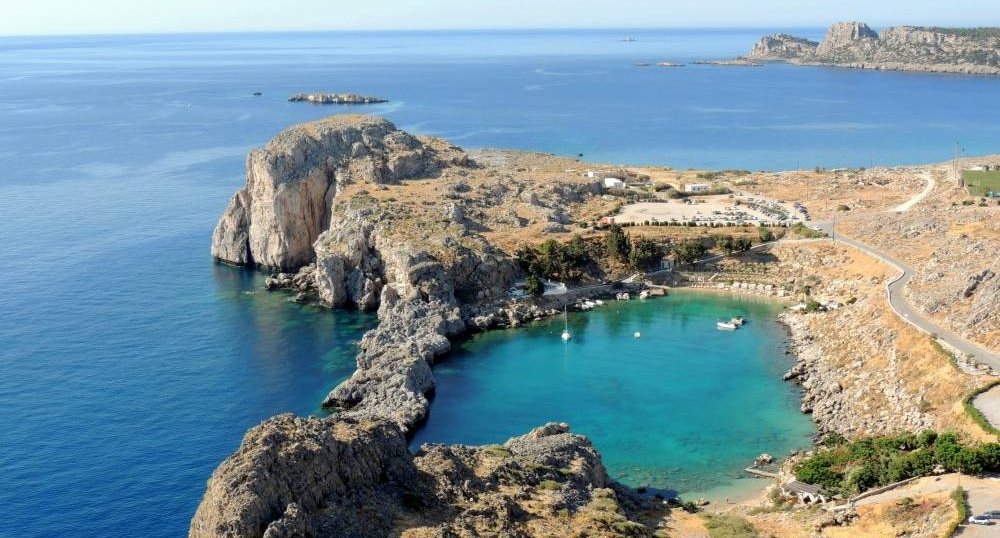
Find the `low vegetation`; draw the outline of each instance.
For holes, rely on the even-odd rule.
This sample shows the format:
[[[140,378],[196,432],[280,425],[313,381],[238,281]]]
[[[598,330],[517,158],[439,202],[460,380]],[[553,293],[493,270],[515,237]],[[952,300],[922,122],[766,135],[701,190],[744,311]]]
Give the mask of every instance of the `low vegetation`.
[[[960,525],[966,522],[969,517],[969,508],[966,493],[962,487],[958,486],[951,494],[951,498],[955,504],[957,512],[957,517],[953,520],[948,529],[943,536],[950,537],[956,533]]]
[[[988,192],[1000,193],[1000,170],[979,171],[977,170],[967,170],[962,172],[963,178],[971,194],[978,196],[986,196]]]
[[[929,430],[918,434],[906,433],[894,436],[864,438],[850,443],[838,436],[829,436],[824,443],[825,447],[812,457],[798,463],[794,470],[797,479],[804,482],[821,485],[830,492],[852,495],[905,479],[930,475],[936,470],[955,471],[971,474],[1000,471],[1000,443],[986,443],[975,445],[964,445],[956,433],[939,434]]]
[[[970,392],[963,400],[963,404],[966,414],[978,425],[985,431],[995,436],[1000,437],[1000,431],[992,424],[987,420],[980,410],[975,407],[972,402],[979,395],[987,391],[1000,384],[1000,381],[993,381]]]
[[[705,526],[709,534],[710,538],[756,538],[760,536],[752,525],[742,518],[734,515],[708,514],[703,516],[705,520]]]
[[[791,232],[803,237],[811,239],[816,238],[822,238],[827,236],[827,234],[821,231],[810,228],[806,226],[799,222],[790,229]]]

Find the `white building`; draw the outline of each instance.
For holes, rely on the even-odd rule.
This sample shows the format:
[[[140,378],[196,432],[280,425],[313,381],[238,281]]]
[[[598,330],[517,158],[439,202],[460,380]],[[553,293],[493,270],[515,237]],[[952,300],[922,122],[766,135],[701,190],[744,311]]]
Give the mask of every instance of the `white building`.
[[[694,193],[705,192],[710,188],[707,184],[703,184],[697,183],[699,184],[688,184],[684,186],[684,192]]]
[[[625,188],[625,183],[623,180],[616,178],[608,177],[604,179],[604,187],[607,188],[621,188],[621,189]]]

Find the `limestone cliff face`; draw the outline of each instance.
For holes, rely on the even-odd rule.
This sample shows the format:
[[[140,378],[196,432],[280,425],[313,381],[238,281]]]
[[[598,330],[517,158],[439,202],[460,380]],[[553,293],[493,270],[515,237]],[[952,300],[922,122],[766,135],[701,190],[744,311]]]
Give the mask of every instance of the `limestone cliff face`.
[[[756,60],[783,60],[816,54],[815,53],[818,43],[802,38],[796,37],[786,34],[772,34],[762,38],[754,46],[745,58]]]
[[[843,56],[853,57],[870,55],[878,43],[879,35],[863,22],[839,22],[832,25],[828,30],[823,41],[818,46],[814,53],[819,57],[833,60]]]
[[[761,39],[744,58],[752,60],[787,61],[791,63],[871,69],[982,74],[1000,74],[1000,31],[993,29],[956,29],[911,27],[907,26],[887,28],[880,35],[862,22],[838,22],[830,27],[820,44],[784,34],[769,35]]]
[[[248,431],[238,451],[225,460],[214,472],[202,501],[190,525],[189,536],[193,538],[307,536],[315,531],[307,520],[309,515],[321,510],[337,497],[378,498],[385,483],[412,481],[416,472],[402,433],[390,424],[374,422],[360,423],[347,420],[329,421],[299,418],[292,415],[279,415]]]
[[[293,287],[303,300],[313,300],[330,307],[350,306],[365,310],[379,309],[380,325],[364,337],[355,374],[333,391],[324,403],[350,416],[366,420],[389,419],[407,430],[425,419],[434,382],[430,369],[435,357],[450,350],[449,338],[466,330],[459,303],[500,299],[514,280],[516,263],[472,230],[474,223],[465,220],[464,206],[451,199],[445,213],[402,202],[381,202],[367,190],[379,190],[383,183],[431,175],[443,171],[462,175],[475,165],[460,149],[430,138],[424,142],[398,130],[386,120],[364,116],[337,116],[283,130],[263,148],[252,151],[247,161],[247,186],[233,197],[214,233],[212,251],[216,258],[233,263],[299,270],[296,274],[284,273],[268,279],[268,287]]]
[[[329,224],[331,205],[339,186],[357,182],[380,183],[434,173],[438,164],[432,152],[427,150],[419,140],[399,130],[384,118],[348,114],[288,128],[277,135],[262,148],[254,149],[248,157],[246,187],[234,195],[213,234],[212,254],[217,260],[242,265],[256,265],[284,270],[296,269],[314,260],[313,243]]]
[[[551,423],[497,447],[423,445],[415,457],[407,451],[403,433],[390,422],[357,421],[342,417],[304,419],[282,414],[248,431],[239,449],[216,469],[189,528],[190,538],[286,538],[297,537],[378,538],[404,534],[451,537],[560,535],[571,529],[577,534],[611,537],[645,535],[643,527],[627,520],[627,510],[640,501],[609,478],[598,454],[586,437],[569,433],[568,425]]]

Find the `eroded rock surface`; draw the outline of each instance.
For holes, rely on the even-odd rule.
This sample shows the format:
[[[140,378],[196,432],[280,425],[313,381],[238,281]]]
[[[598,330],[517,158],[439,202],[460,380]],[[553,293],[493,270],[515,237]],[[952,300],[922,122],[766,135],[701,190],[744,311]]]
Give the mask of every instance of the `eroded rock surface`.
[[[212,254],[217,260],[240,265],[255,265],[283,270],[294,270],[314,260],[313,243],[329,225],[333,200],[340,186],[358,182],[375,184],[435,173],[439,164],[434,153],[415,137],[399,130],[386,119],[369,116],[336,116],[286,129],[270,140],[264,147],[253,150],[248,156],[246,187],[234,195],[213,233]]]
[[[980,74],[1000,74],[1000,29],[964,29],[928,28],[904,26],[887,28],[879,34],[862,22],[837,22],[830,27],[822,42],[818,43],[785,34],[774,34],[763,37],[744,58],[749,60],[778,61],[810,65],[825,65],[854,68]]]
[[[644,536],[643,526],[628,520],[627,514],[641,503],[635,496],[609,478],[599,456],[587,438],[569,433],[569,425],[551,423],[499,446],[423,445],[415,457],[408,452],[403,432],[391,422],[354,420],[343,416],[324,419],[280,415],[248,431],[239,449],[217,468],[189,528],[190,538],[280,538],[303,537],[372,538],[392,536],[524,536],[581,531],[593,536]]]

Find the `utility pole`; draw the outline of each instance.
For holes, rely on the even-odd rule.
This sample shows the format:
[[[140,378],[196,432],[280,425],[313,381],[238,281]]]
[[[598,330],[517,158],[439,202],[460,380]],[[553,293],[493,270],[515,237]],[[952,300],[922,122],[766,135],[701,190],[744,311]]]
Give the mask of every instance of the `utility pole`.
[[[953,168],[956,180],[958,187],[964,187],[964,181],[960,173],[958,160],[959,161],[960,144],[956,140],[955,144],[953,160]]]

